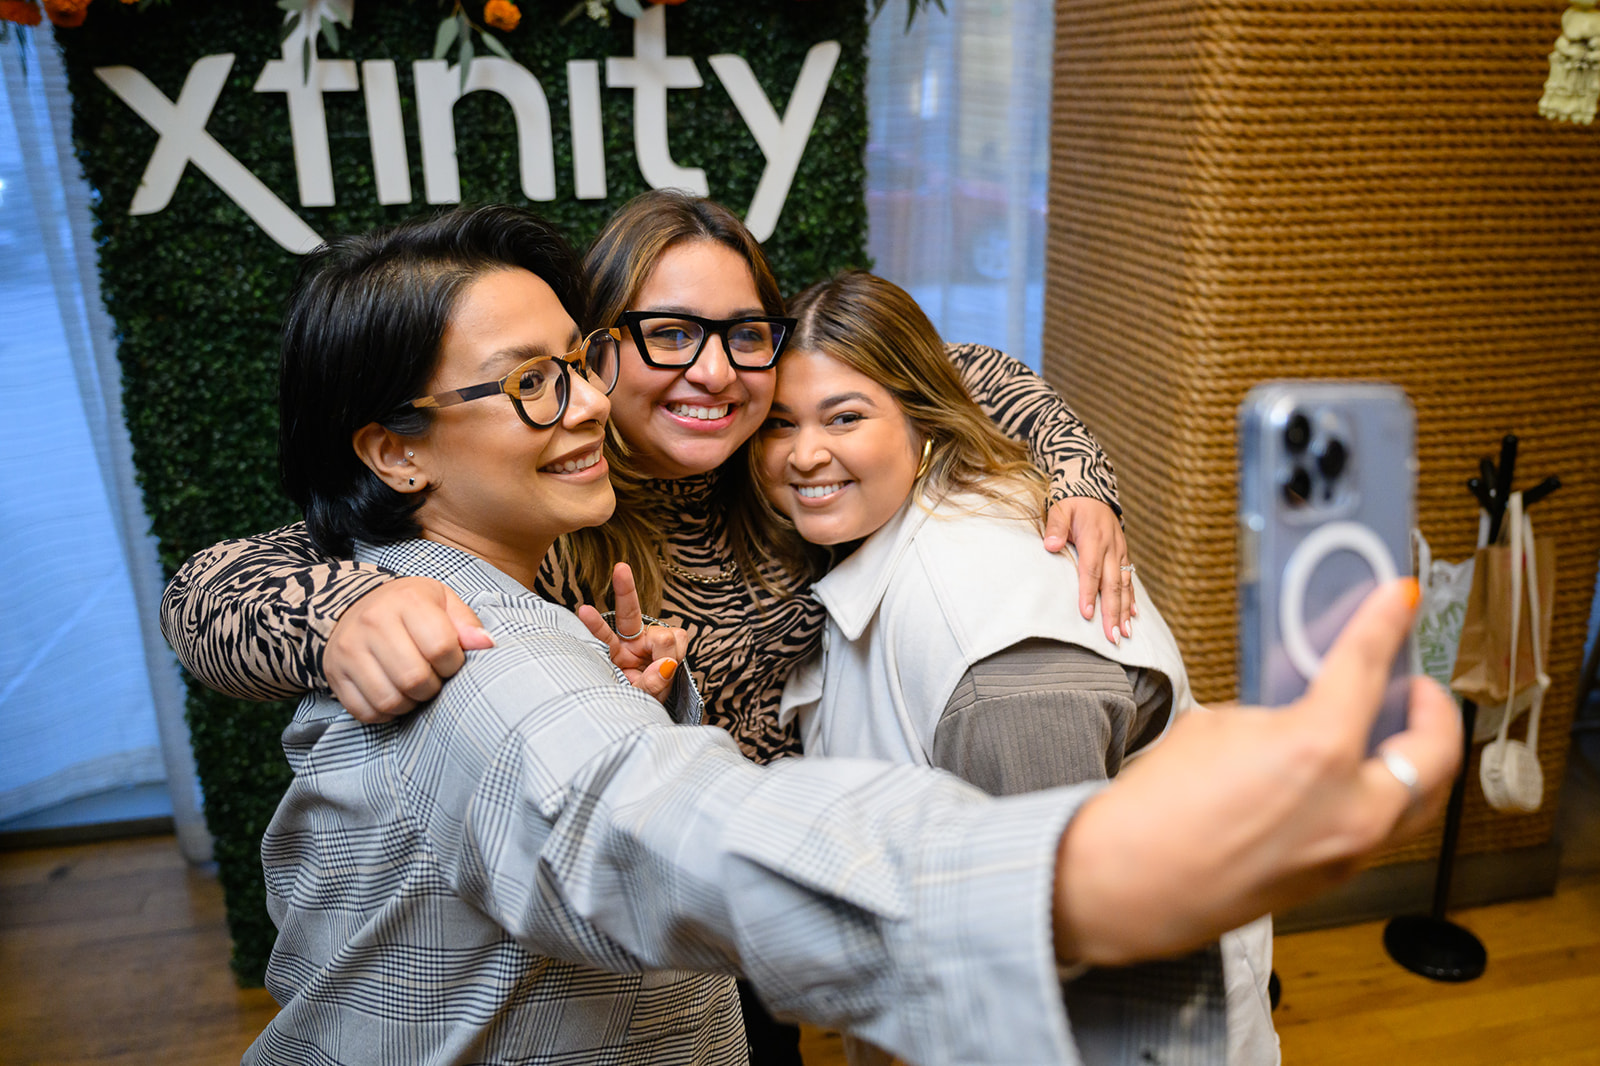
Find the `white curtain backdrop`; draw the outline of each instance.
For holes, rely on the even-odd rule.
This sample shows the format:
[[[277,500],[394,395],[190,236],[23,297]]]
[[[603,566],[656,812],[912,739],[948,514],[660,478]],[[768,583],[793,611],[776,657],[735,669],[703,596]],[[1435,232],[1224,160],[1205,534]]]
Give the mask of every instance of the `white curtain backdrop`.
[[[9,741],[0,751],[0,821],[117,787],[167,781],[181,847],[191,861],[209,859],[210,841],[203,827],[176,663],[158,632],[157,615],[162,576],[132,470],[111,326],[101,303],[88,207],[90,194],[70,147],[70,101],[48,26],[36,28],[24,58],[13,39],[0,48],[5,118],[0,122],[0,280],[7,314],[0,336],[0,453],[12,458],[0,522],[0,733]]]
[[[933,8],[921,12],[906,34],[906,0],[895,0],[883,9],[870,32],[868,78],[869,140],[867,147],[869,247],[877,272],[910,291],[948,342],[982,342],[1001,348],[1037,369],[1040,361],[1053,9],[1045,0],[945,0],[947,15]]]

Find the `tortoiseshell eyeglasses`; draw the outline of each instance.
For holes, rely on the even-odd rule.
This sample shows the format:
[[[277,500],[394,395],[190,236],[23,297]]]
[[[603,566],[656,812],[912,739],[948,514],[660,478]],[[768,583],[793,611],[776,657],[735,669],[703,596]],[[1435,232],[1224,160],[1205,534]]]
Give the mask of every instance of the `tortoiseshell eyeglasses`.
[[[442,408],[502,393],[510,398],[520,418],[530,427],[542,429],[554,426],[564,415],[571,392],[568,375],[575,368],[584,374],[589,383],[607,395],[614,390],[618,376],[621,329],[612,328],[593,331],[576,349],[559,356],[541,356],[521,364],[500,379],[414,399],[396,408],[395,412]]]

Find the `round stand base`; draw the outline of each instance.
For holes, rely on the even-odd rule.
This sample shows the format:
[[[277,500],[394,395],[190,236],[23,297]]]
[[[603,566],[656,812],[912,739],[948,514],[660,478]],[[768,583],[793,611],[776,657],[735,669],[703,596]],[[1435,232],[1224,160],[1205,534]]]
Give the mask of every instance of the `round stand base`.
[[[1394,918],[1386,925],[1383,938],[1386,949],[1394,960],[1410,971],[1435,980],[1447,982],[1465,982],[1478,978],[1484,971],[1487,959],[1483,945],[1471,932],[1447,920],[1424,915],[1409,915]]]

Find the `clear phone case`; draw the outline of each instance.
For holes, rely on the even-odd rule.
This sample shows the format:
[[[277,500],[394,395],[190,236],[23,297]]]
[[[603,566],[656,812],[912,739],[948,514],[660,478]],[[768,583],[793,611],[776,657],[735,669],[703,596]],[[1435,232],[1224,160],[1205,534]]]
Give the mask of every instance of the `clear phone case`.
[[[1364,597],[1383,579],[1410,575],[1416,473],[1414,408],[1401,388],[1379,383],[1336,381],[1279,381],[1254,387],[1240,406],[1239,671],[1242,704],[1280,707],[1298,698],[1318,671],[1322,657]],[[1409,640],[1396,662],[1370,746],[1404,727],[1409,678],[1417,670],[1414,642]]]

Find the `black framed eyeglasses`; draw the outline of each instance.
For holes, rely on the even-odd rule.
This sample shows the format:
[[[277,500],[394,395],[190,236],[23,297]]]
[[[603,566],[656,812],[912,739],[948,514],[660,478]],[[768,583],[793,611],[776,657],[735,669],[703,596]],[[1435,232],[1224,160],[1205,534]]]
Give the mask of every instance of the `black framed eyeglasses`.
[[[501,379],[414,399],[396,408],[394,412],[442,408],[502,393],[510,398],[520,418],[530,427],[542,429],[554,426],[564,415],[571,392],[569,375],[574,368],[583,373],[591,385],[609,396],[617,383],[621,334],[619,327],[593,331],[576,349],[559,356],[541,356],[520,364]]]
[[[703,351],[708,338],[714,334],[721,337],[731,365],[738,369],[752,370],[767,369],[773,366],[796,326],[797,319],[772,316],[754,316],[717,320],[679,313],[629,311],[622,314],[618,324],[628,329],[646,365],[662,369],[682,369],[693,365]]]

